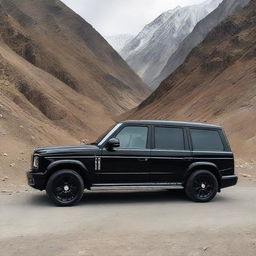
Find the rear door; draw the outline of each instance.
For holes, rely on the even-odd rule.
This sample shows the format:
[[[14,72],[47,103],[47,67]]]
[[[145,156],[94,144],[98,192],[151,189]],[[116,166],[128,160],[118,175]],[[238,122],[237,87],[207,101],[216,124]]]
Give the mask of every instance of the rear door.
[[[186,131],[183,127],[171,126],[153,126],[152,137],[153,138],[152,145],[150,163],[151,181],[157,183],[161,183],[172,182],[170,183],[182,182],[183,175],[192,161],[191,155],[191,151],[189,149],[187,135]]]

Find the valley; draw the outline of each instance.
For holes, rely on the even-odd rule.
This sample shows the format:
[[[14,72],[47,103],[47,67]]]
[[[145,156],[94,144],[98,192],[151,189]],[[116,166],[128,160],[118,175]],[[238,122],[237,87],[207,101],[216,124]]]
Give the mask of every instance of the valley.
[[[151,94],[151,90],[92,26],[59,1],[38,1],[37,5],[32,7],[31,1],[0,0],[0,12],[1,18],[0,29],[0,144],[4,145],[0,152],[0,184],[3,189],[22,189],[25,182],[24,171],[30,168],[31,154],[34,148],[43,146],[85,144],[90,142],[119,119],[159,119],[204,122],[222,125],[225,129],[240,166],[254,166],[255,160],[255,68],[255,0],[251,1],[249,6],[242,9],[249,0],[235,0],[234,4],[226,0],[217,5],[215,10],[199,22],[188,36],[180,45],[175,54],[180,51],[178,63],[185,57],[184,63],[174,71],[174,67],[166,66],[165,71],[169,77],[161,83],[158,89]],[[244,174],[254,177],[253,168],[247,168],[239,173],[242,178]],[[216,23],[216,18],[225,20],[208,34],[207,33]],[[162,22],[169,14],[183,8],[177,8],[159,17]],[[191,43],[191,52],[183,46]],[[237,14],[225,19],[225,17],[234,12]]]
[[[255,221],[256,171],[256,23],[256,0],[207,0],[200,4],[168,10],[148,25],[135,37],[124,33],[105,40],[94,27],[59,0],[0,0],[0,215],[0,241],[1,255],[51,256],[88,255],[175,255],[204,256],[227,255],[238,256],[243,255],[254,256],[256,251]],[[44,192],[36,191],[28,186],[25,174],[31,167],[31,155],[36,147],[88,144],[93,141],[104,131],[116,122],[127,119],[157,119],[211,123],[223,126],[235,155],[235,172],[239,179],[237,186],[223,189],[212,202],[200,204],[189,201],[182,190],[107,191],[99,192],[85,190],[81,203],[73,207],[53,207]],[[95,161],[94,165],[99,166],[101,162]]]

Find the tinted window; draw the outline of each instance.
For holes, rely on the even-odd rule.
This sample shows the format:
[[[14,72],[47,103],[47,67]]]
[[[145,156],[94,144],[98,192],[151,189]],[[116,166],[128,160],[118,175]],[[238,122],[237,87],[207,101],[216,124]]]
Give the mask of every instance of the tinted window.
[[[196,151],[223,151],[224,149],[224,147],[218,131],[214,130],[193,129],[192,129],[190,130],[191,134],[193,146],[193,150]]]
[[[128,127],[123,128],[116,137],[117,138],[120,140],[120,148],[126,148],[141,149],[145,149],[147,144],[147,142],[148,128],[146,127],[126,126]]]
[[[160,149],[180,150],[184,150],[185,146],[184,147],[184,142],[183,129],[181,128],[155,127],[155,148]]]

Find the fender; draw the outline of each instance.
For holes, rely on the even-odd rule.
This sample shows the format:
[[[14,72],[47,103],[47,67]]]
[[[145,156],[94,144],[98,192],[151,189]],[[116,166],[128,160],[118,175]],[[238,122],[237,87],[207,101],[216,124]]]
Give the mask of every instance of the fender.
[[[62,168],[66,168],[64,169],[71,168],[78,168],[74,170],[77,171],[82,177],[87,185],[90,183],[90,177],[89,172],[85,165],[81,162],[77,160],[59,160],[52,162],[47,168],[47,176],[49,176],[54,172]]]
[[[211,162],[195,162],[191,164],[187,170],[184,175],[184,183],[185,183],[187,179],[194,170],[205,169],[206,169],[214,173],[217,177],[217,179],[220,186],[221,178],[221,174],[219,170],[218,166]]]

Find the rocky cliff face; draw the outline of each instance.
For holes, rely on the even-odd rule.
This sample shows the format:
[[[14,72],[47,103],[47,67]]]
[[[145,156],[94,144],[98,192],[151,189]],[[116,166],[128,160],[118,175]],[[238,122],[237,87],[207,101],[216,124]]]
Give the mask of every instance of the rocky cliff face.
[[[172,54],[167,63],[163,69],[160,74],[152,83],[155,88],[177,68],[183,63],[185,59],[194,47],[201,43],[208,33],[210,31],[216,26],[222,22],[225,18],[231,15],[235,12],[239,10],[248,4],[250,0],[224,0],[217,9],[216,9],[206,17],[199,22],[195,27],[193,31],[183,40],[176,51]]]
[[[228,18],[222,23],[210,32],[205,39],[198,47],[194,48],[183,64],[163,82],[155,92],[135,110],[131,113],[131,118],[154,119],[165,119],[214,123],[222,125],[225,129],[230,138],[233,149],[237,154],[237,158],[242,156],[246,158],[255,158],[256,149],[255,145],[256,139],[255,125],[256,125],[256,36],[256,1],[252,0],[249,5],[235,15]]]
[[[132,41],[125,46],[121,52],[121,54],[127,62],[140,76],[144,81],[150,85],[152,85],[154,80],[161,72],[170,57],[178,47],[183,40],[193,29],[198,22],[216,8],[222,0],[208,0],[199,5],[189,6],[181,8],[179,6],[172,10],[165,12],[152,22],[146,26],[144,28]]]

